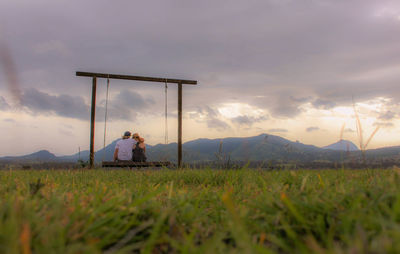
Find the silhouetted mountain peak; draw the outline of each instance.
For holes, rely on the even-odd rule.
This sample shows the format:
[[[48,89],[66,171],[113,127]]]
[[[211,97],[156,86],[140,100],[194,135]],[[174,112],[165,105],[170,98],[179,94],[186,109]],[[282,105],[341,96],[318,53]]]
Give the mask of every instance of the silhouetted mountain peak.
[[[355,144],[350,141],[342,139],[335,143],[331,144],[327,146],[321,147],[324,149],[328,149],[340,151],[358,151],[359,149]]]
[[[35,159],[42,160],[49,160],[58,158],[54,155],[55,154],[48,152],[50,151],[44,150],[40,150],[40,151],[27,155],[26,155],[22,157]]]
[[[0,159],[5,160],[9,160],[26,161],[54,161],[58,159],[54,154],[46,150],[41,150],[39,151],[31,154],[20,156],[11,156],[1,157]]]

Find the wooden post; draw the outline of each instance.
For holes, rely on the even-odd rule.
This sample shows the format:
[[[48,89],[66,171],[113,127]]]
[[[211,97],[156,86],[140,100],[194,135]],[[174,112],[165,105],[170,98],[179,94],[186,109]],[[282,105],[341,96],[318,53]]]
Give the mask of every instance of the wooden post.
[[[178,167],[181,168],[182,166],[182,83],[179,83],[178,86]]]
[[[95,125],[95,118],[96,98],[96,84],[97,82],[96,77],[93,77],[92,82],[92,91],[91,110],[91,119],[90,138],[90,157],[89,161],[90,165],[90,168],[93,168],[94,164],[94,145]]]

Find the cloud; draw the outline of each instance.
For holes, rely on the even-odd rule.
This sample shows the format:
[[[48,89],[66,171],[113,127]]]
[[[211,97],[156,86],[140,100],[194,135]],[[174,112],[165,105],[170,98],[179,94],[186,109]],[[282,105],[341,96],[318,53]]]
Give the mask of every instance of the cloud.
[[[119,107],[124,108],[129,107],[129,108],[141,110],[147,108],[150,104],[154,104],[154,101],[150,100],[146,100],[138,93],[127,89],[123,89],[113,98],[111,102],[114,107]]]
[[[72,126],[73,125],[63,123],[62,125],[63,127],[71,130],[75,128]]]
[[[193,112],[189,114],[190,118],[202,123],[206,123],[208,128],[217,130],[218,131],[222,131],[227,130],[232,128],[229,124],[222,120],[222,117],[220,113],[209,106],[204,106],[202,107],[197,107],[196,111]]]
[[[295,101],[293,102],[305,103],[309,101],[310,99],[310,97],[300,97],[298,98],[294,96],[289,96],[290,100]]]
[[[9,104],[7,102],[4,97],[0,96],[0,111],[6,111],[10,109],[11,108]]]
[[[207,127],[213,129],[220,131],[226,130],[231,128],[225,121],[221,120],[221,116],[219,112],[215,110],[208,106],[206,106],[201,112],[206,114],[206,119]]]
[[[30,112],[34,114],[54,114],[63,117],[74,118],[78,119],[85,120],[89,119],[89,107],[81,96],[73,96],[64,94],[56,95],[51,95],[47,93],[40,91],[35,88],[30,88],[25,90],[22,96],[21,102],[22,106],[26,108]]]
[[[217,118],[209,118],[207,121],[207,127],[211,129],[217,129],[215,130],[222,131],[231,128],[227,123]]]
[[[322,109],[329,109],[334,108],[337,104],[335,102],[328,100],[326,100],[318,98],[319,99],[314,100],[312,103],[312,104],[315,108]]]
[[[350,128],[346,128],[345,127],[344,132],[349,133],[355,133],[356,131]]]
[[[107,113],[108,119],[113,120],[124,120],[135,121],[139,115],[144,114],[151,112],[151,105],[156,104],[152,98],[144,98],[138,93],[127,89],[123,89],[114,97],[109,100]],[[103,101],[101,106],[97,106],[98,114],[104,121],[105,102]]]
[[[316,131],[320,129],[319,127],[312,126],[307,128],[306,127],[306,132],[312,132]]]
[[[3,119],[4,122],[12,123],[16,123],[16,121],[15,120],[10,118]]]
[[[29,113],[34,114],[54,115],[82,120],[86,120],[90,119],[90,106],[86,104],[82,96],[73,96],[64,94],[52,95],[34,88],[29,88],[23,93],[22,100],[22,104]],[[149,111],[149,106],[155,103],[151,98],[144,99],[140,94],[129,90],[125,89],[119,92],[113,98],[109,100],[107,114],[109,120],[135,120],[139,114],[144,114]],[[105,106],[105,102],[103,101],[96,106],[96,111],[97,121],[104,121]]]
[[[248,103],[254,104],[259,108],[268,110],[273,117],[284,118],[290,118],[294,117],[303,112],[300,106],[307,102],[309,98],[303,97],[305,98],[298,98],[291,96],[291,92],[283,90],[282,91],[270,92],[263,97],[259,96],[254,99]]]
[[[301,111],[298,107],[297,105],[283,104],[278,105],[278,106],[271,108],[271,112],[274,116],[278,117],[291,118],[296,116],[301,113]]]
[[[265,116],[256,117],[244,115],[240,115],[242,116],[238,116],[231,119],[232,123],[240,125],[246,125],[250,127],[251,126],[255,123],[261,122],[266,120],[269,119]]]
[[[287,129],[279,128],[271,128],[273,129],[269,129],[268,132],[275,133],[287,133],[288,131]]]
[[[396,113],[393,112],[389,110],[390,111],[387,111],[383,113],[381,113],[378,117],[378,119],[386,121],[394,119],[396,117]]]
[[[374,126],[386,128],[394,127],[394,124],[389,122],[376,122],[372,125]]]
[[[38,54],[45,54],[54,53],[62,56],[66,56],[70,55],[71,52],[70,51],[62,41],[58,40],[52,40],[48,41],[42,42],[34,46],[34,52]]]
[[[71,130],[59,129],[58,133],[59,131],[59,135],[60,134],[63,136],[73,137],[75,136],[73,132]]]

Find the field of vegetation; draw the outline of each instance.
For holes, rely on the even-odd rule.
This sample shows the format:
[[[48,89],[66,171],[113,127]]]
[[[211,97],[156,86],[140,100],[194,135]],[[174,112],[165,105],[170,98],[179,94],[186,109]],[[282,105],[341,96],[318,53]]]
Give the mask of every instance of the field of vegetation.
[[[0,171],[0,253],[207,253],[400,253],[400,171],[396,169],[386,170],[328,170],[268,171],[244,169],[238,170],[102,170],[12,170]]]

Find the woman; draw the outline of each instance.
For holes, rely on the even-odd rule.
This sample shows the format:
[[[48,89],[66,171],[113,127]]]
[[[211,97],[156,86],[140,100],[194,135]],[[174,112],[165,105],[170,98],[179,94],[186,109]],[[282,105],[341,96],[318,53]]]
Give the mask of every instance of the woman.
[[[146,146],[144,142],[144,138],[140,137],[136,132],[133,136],[133,139],[137,141],[137,142],[133,147],[133,153],[132,160],[135,162],[146,162],[147,159],[145,154],[146,152]]]

